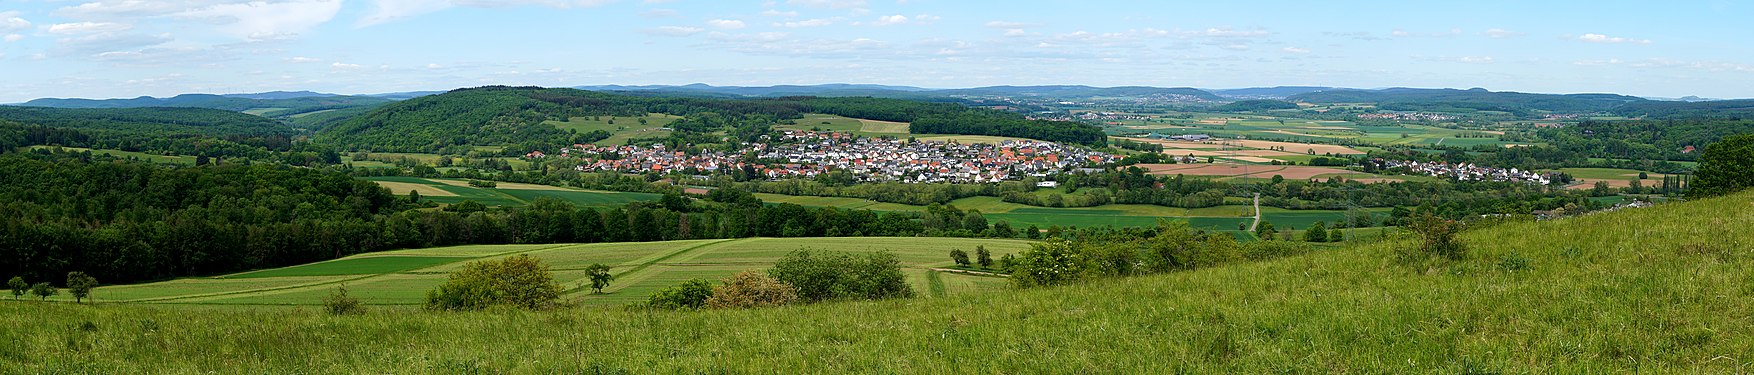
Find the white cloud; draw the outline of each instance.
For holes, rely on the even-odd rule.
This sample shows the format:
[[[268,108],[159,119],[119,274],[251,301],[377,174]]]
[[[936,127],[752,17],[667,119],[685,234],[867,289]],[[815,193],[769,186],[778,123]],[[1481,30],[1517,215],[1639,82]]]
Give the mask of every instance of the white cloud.
[[[795,17],[799,16],[799,13],[795,11],[781,11],[770,9],[760,12],[760,15],[770,17]]]
[[[19,34],[8,34],[3,37],[6,42],[16,42],[24,39],[24,36]]]
[[[853,8],[859,8],[863,7],[868,3],[864,0],[787,0],[787,4],[824,8],[846,9]]]
[[[909,21],[908,17],[901,15],[892,15],[886,16],[879,17],[876,21],[872,22],[873,25],[880,26],[895,25],[908,23]]]
[[[413,17],[456,7],[473,7],[482,8],[524,6],[545,6],[555,8],[586,8],[600,6],[615,0],[372,0],[373,7],[370,13],[356,22],[356,27],[365,27]],[[648,4],[657,2],[646,1]]]
[[[739,20],[714,19],[705,22],[710,26],[720,29],[731,30],[745,28],[745,23]]]
[[[781,22],[773,23],[773,26],[778,27],[794,28],[827,26],[833,24],[833,19],[809,19],[808,20]]]
[[[1196,37],[1229,38],[1249,38],[1264,37],[1271,34],[1267,31],[1262,29],[1246,30],[1238,30],[1227,27],[1219,27],[1215,28],[1208,28],[1203,30],[1187,31],[1179,31],[1182,36]]]
[[[223,4],[176,13],[175,17],[199,20],[219,25],[220,30],[242,38],[256,40],[282,38],[299,34],[333,19],[342,6],[342,0],[296,0],[294,1],[273,2],[255,1],[247,3]]]
[[[314,63],[321,62],[321,59],[299,56],[287,59],[288,62],[297,63]]]
[[[1463,31],[1458,28],[1453,28],[1446,32],[1411,32],[1400,29],[1395,29],[1389,34],[1394,37],[1428,37],[1432,38],[1453,37],[1462,35]]]
[[[1311,50],[1303,48],[1295,47],[1284,47],[1282,50],[1283,52],[1295,54],[1306,54],[1311,52]]]
[[[1508,38],[1526,35],[1525,33],[1519,32],[1496,28],[1486,30],[1483,34],[1491,38]]]
[[[426,65],[427,70],[428,69],[438,69],[443,68],[443,66],[439,64],[435,63],[430,63]]]
[[[16,11],[8,11],[4,12],[0,12],[0,33],[7,33],[29,29],[32,25],[32,23],[19,16],[20,13]]]
[[[1028,32],[1023,29],[1007,29],[1003,35],[1009,37],[1016,37],[1027,36]]]
[[[342,70],[355,70],[364,68],[364,65],[343,63],[339,62],[331,63],[331,68]]]
[[[77,34],[100,33],[126,31],[133,27],[129,24],[104,22],[76,22],[74,23],[62,23],[49,25],[46,31],[56,34]]]
[[[1030,27],[1035,25],[1020,22],[1000,21],[989,21],[984,26],[989,28],[1006,29],[1016,29]]]
[[[1577,39],[1581,41],[1593,43],[1616,44],[1649,44],[1653,41],[1646,39],[1637,39],[1621,37],[1613,37],[1602,34],[1589,33],[1578,36]]]
[[[913,17],[912,21],[919,23],[924,23],[929,24],[942,19],[942,17],[934,15],[926,14],[920,14]]]
[[[704,29],[695,27],[675,26],[660,26],[660,27],[642,30],[645,34],[664,36],[686,36],[696,34],[704,31]]]

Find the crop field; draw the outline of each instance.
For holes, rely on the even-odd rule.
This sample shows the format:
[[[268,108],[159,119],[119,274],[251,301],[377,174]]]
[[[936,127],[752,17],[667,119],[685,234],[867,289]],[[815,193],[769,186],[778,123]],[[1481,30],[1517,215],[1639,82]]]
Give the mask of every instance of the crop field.
[[[954,200],[948,203],[961,210],[979,210],[989,222],[1005,221],[1018,231],[1032,225],[1043,229],[1051,227],[1154,226],[1159,220],[1186,221],[1191,227],[1214,231],[1237,232],[1238,223],[1252,223],[1254,212],[1250,205],[1234,204],[1194,209],[1136,204],[1114,204],[1091,207],[1041,207],[1005,202],[996,197],[981,196]],[[774,194],[758,194],[757,197],[769,202],[787,202],[806,206],[866,209],[877,211],[923,211],[924,206],[877,202],[860,198],[790,196]],[[1333,222],[1345,219],[1345,212],[1337,210],[1290,210],[1271,207],[1262,207],[1263,218],[1279,226],[1291,225],[1301,229],[1318,221]],[[1367,210],[1386,215],[1387,208],[1372,208]],[[1238,233],[1239,238],[1247,237]]]
[[[923,135],[914,135],[913,138],[918,141],[933,141],[954,142],[964,144],[973,144],[977,143],[996,144],[1004,141],[1013,140],[1023,140],[1027,138],[995,136],[975,135],[941,135],[925,134]]]
[[[92,293],[95,302],[135,302],[192,305],[318,305],[337,287],[344,286],[364,303],[379,305],[420,305],[426,292],[444,281],[448,274],[472,261],[524,254],[543,260],[566,291],[565,299],[589,305],[618,305],[641,301],[655,291],[694,278],[719,280],[741,271],[764,269],[789,252],[804,248],[856,252],[890,251],[896,254],[917,292],[923,295],[932,287],[951,295],[989,291],[1006,287],[1004,278],[951,274],[936,276],[941,286],[929,285],[933,268],[953,266],[947,254],[952,248],[972,252],[976,246],[984,246],[997,257],[1026,249],[1029,242],[1021,240],[895,237],[854,237],[846,238],[754,238],[727,240],[693,240],[660,242],[553,245],[481,245],[407,250],[362,254],[336,260],[208,278],[187,278],[154,283],[100,287]],[[617,278],[602,294],[592,293],[584,267],[598,263],[610,265]]]
[[[390,177],[370,177],[364,178],[389,188],[394,194],[405,195],[410,191],[420,191],[423,197],[436,202],[453,204],[468,200],[490,206],[522,206],[541,198],[553,198],[585,206],[611,206],[637,201],[658,200],[661,195],[646,193],[618,192],[577,189],[544,185],[509,183],[499,183],[497,188],[484,188],[469,186],[466,180],[434,179],[394,176]],[[428,193],[435,190],[443,194]]]
[[[906,136],[909,132],[909,124],[902,122],[894,122],[851,118],[835,115],[807,113],[802,119],[794,120],[794,124],[784,124],[773,126],[777,130],[810,130],[827,131],[856,134],[870,136]]]
[[[1311,144],[1332,143],[1336,140],[1345,139],[1385,145],[1444,145],[1453,146],[1500,145],[1511,144],[1498,139],[1499,132],[1448,128],[1411,123],[1392,126],[1367,126],[1346,121],[1324,120],[1252,115],[1192,113],[1183,113],[1172,116],[1160,116],[1149,121],[1133,120],[1113,122],[1122,129],[1166,135],[1205,134],[1228,139],[1269,139]],[[1304,148],[1287,148],[1288,151],[1304,151]],[[1317,153],[1327,153],[1321,149]]]
[[[1597,181],[1605,181],[1612,187],[1622,188],[1631,186],[1632,182],[1637,181],[1644,187],[1661,186],[1662,180],[1666,174],[1628,169],[1602,168],[1563,168],[1556,171],[1567,173],[1574,177],[1575,182],[1567,188],[1576,189],[1592,189]],[[1646,173],[1648,179],[1640,180],[1637,175],[1642,172]]]

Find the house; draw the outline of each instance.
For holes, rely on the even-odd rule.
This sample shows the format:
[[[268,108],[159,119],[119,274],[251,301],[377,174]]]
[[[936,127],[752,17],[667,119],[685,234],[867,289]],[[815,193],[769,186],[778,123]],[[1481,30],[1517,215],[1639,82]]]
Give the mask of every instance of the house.
[[[1690,145],[1689,146],[1685,146],[1681,151],[1682,154],[1691,153],[1697,151],[1695,147]]]
[[[1050,188],[1055,188],[1059,185],[1057,181],[1041,181],[1036,184],[1037,187]]]

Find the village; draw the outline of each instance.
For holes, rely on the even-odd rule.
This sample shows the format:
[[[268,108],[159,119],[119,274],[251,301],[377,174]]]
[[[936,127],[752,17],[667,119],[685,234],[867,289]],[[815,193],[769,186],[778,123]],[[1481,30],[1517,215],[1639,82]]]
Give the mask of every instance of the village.
[[[1481,166],[1468,163],[1453,164],[1441,162],[1402,161],[1377,159],[1372,161],[1386,169],[1405,168],[1409,173],[1433,176],[1448,177],[1453,177],[1461,181],[1496,181],[1527,182],[1545,185],[1551,183],[1554,176],[1550,173],[1541,173],[1513,168],[1507,169]]]
[[[1018,139],[1000,141],[996,144],[925,141],[856,136],[848,133],[791,130],[763,137],[763,142],[746,144],[744,148],[754,155],[754,161],[743,153],[708,151],[694,154],[668,149],[662,144],[647,146],[602,146],[579,144],[560,150],[558,157],[581,159],[582,163],[574,168],[579,171],[614,171],[630,173],[683,173],[699,175],[744,170],[771,179],[813,177],[836,170],[848,171],[862,182],[944,183],[986,183],[1046,176],[1117,161],[1117,156],[1051,142]],[[526,158],[538,159],[552,157],[546,153],[532,152]]]

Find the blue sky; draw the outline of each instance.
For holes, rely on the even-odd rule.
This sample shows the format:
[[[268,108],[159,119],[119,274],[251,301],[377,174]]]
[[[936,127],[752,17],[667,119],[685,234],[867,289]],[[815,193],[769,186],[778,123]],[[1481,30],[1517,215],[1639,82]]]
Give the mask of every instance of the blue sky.
[[[1052,84],[1183,86],[1214,88],[1284,85],[1447,87],[1540,92],[1609,92],[1648,96],[1754,97],[1753,4],[1724,1],[1618,2],[1498,1],[1227,2],[854,0],[692,1],[589,0],[0,0],[0,103],[43,97],[122,97],[294,90],[353,93],[435,90],[494,84],[560,86],[607,84],[687,84],[743,85],[867,83],[940,87]]]

